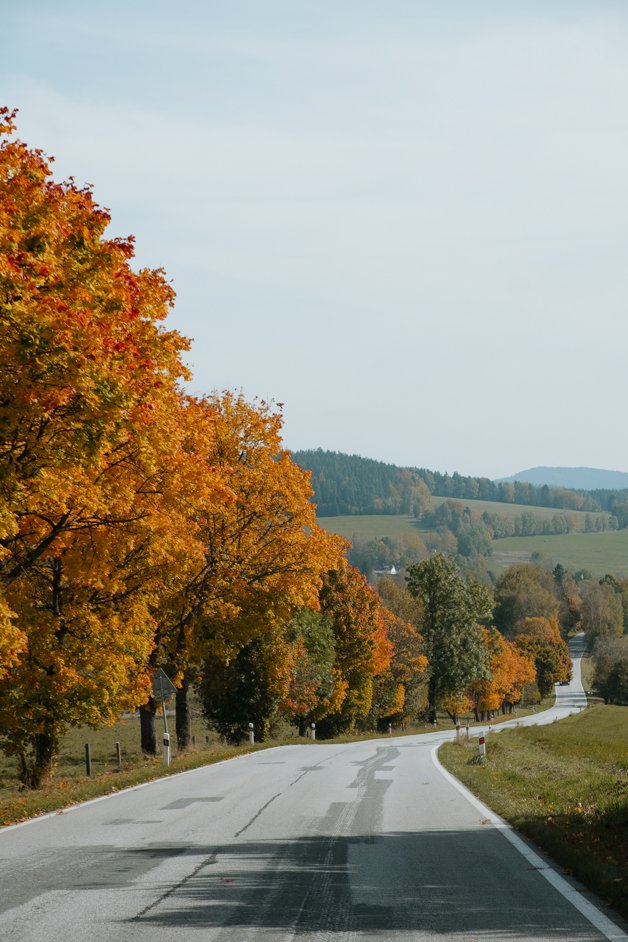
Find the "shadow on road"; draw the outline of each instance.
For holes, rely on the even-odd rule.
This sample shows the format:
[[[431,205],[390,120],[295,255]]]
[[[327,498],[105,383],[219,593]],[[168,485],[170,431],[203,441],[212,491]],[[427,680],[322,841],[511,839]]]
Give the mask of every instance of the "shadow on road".
[[[177,886],[164,886],[162,896],[133,921],[158,927],[234,928],[292,930],[296,935],[308,933],[418,931],[449,935],[464,932],[503,939],[535,939],[592,940],[600,938],[574,909],[547,885],[544,879],[505,844],[500,834],[489,827],[481,830],[392,833],[367,837],[311,836],[284,842],[250,841],[216,848],[192,846],[186,852],[198,859],[189,876]],[[168,848],[145,848],[127,852],[148,857],[168,853]]]

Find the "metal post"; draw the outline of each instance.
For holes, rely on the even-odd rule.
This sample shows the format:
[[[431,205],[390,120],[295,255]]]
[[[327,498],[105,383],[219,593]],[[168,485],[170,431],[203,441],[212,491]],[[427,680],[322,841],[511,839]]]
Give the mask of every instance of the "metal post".
[[[115,745],[116,751],[116,756],[118,768],[120,772],[122,769],[121,746],[119,741],[116,741]]]
[[[85,743],[85,753],[86,775],[91,777],[91,748],[89,743]]]
[[[170,736],[168,730],[166,710],[166,703],[165,699],[162,699],[162,707],[164,728],[163,741],[163,763],[165,768],[169,767],[171,759],[170,746]]]

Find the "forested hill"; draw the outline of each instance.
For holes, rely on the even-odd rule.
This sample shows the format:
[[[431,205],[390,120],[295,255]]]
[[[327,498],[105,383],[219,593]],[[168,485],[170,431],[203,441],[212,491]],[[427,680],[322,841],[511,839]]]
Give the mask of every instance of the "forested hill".
[[[617,516],[620,526],[628,525],[628,491],[577,491],[560,487],[538,486],[525,482],[497,482],[489,479],[437,472],[419,468],[403,468],[358,456],[316,449],[295,452],[292,457],[301,467],[311,470],[319,517],[351,514],[416,513],[425,510],[429,494],[458,499],[476,499],[571,510],[606,511]]]
[[[292,457],[300,466],[311,471],[318,516],[331,516],[351,514],[412,514],[424,504],[429,502],[429,491],[419,472],[354,455],[318,449],[294,452]]]

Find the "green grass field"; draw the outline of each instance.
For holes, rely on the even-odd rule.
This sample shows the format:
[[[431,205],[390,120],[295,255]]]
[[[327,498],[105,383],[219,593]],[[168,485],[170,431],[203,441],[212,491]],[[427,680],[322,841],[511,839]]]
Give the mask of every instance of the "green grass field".
[[[448,744],[442,747],[439,754],[444,765],[492,808],[554,858],[563,868],[612,905],[624,916],[628,918],[628,707],[595,705],[580,714],[549,726],[521,728],[488,737],[486,762],[477,764],[478,741],[460,745]]]
[[[601,576],[607,573],[614,573],[621,576],[628,576],[628,530],[622,530],[599,533],[575,533],[567,535],[518,537],[512,537],[494,541],[492,562],[497,570],[501,570],[514,563],[529,562],[534,553],[541,554],[543,562],[552,566],[558,562],[573,572],[583,569],[589,570],[593,576]]]
[[[320,526],[331,532],[339,534],[350,540],[356,537],[364,539],[375,539],[387,536],[397,538],[411,533],[416,534],[420,532],[416,519],[408,515],[346,515],[348,516],[325,517],[319,517],[317,521]]]

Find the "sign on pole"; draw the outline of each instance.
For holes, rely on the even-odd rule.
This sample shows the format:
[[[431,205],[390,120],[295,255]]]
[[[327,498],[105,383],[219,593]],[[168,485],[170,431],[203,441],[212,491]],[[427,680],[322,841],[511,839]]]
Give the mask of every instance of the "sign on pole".
[[[170,738],[167,725],[166,701],[176,694],[176,688],[170,679],[160,667],[154,675],[152,686],[154,699],[161,701],[164,725],[163,744],[163,752],[164,766],[168,767],[170,763]]]
[[[172,698],[176,693],[176,688],[170,679],[166,674],[163,669],[159,668],[154,675],[152,684],[153,694],[154,698],[163,702]]]

